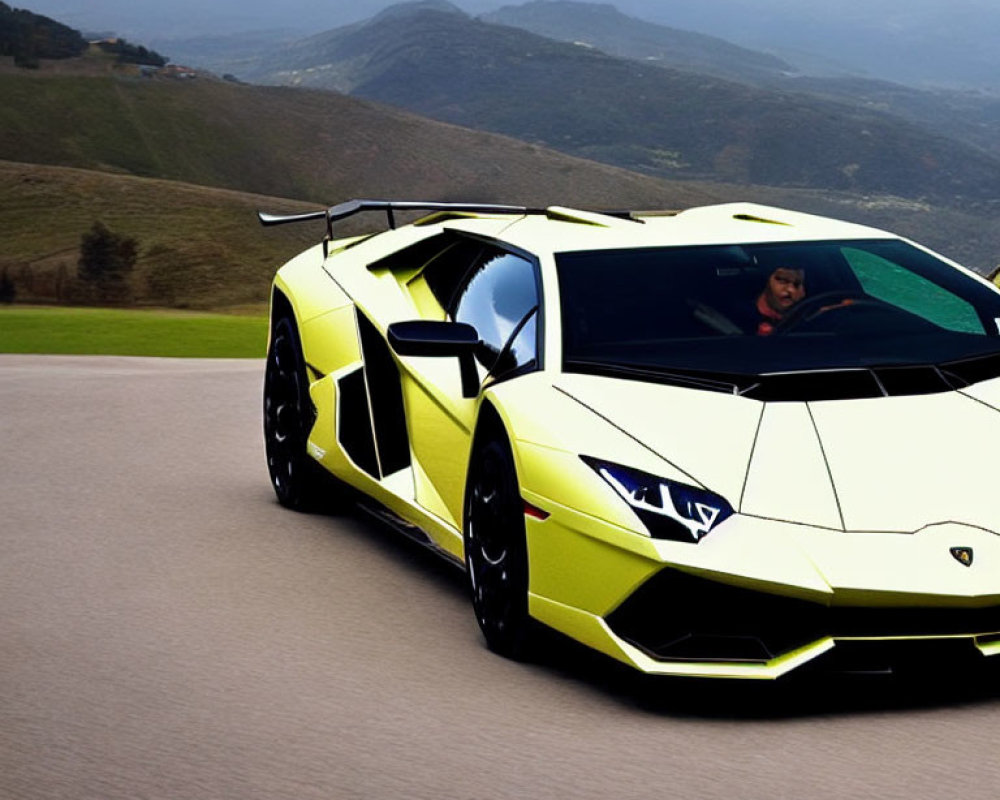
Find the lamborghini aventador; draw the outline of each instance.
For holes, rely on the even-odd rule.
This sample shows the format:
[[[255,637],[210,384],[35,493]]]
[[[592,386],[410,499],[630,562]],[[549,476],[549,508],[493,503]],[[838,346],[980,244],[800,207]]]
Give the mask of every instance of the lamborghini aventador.
[[[326,237],[279,269],[273,284],[264,391],[264,432],[269,473],[279,502],[295,510],[354,500],[465,568],[473,609],[489,648],[509,656],[523,655],[539,622],[646,673],[772,679],[814,662],[866,668],[935,656],[981,661],[1000,652],[1000,511],[993,468],[1000,449],[1000,291],[982,277],[912,242],[879,229],[744,203],[650,213],[446,203],[353,201],[295,217],[259,215],[265,225],[324,219]],[[389,229],[370,235],[337,239],[334,224],[352,213],[386,211]],[[400,212],[424,214],[408,225],[395,224]]]

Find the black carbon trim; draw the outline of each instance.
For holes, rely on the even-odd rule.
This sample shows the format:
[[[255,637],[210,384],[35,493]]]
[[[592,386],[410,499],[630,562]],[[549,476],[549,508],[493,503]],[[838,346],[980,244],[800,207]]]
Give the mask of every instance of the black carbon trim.
[[[980,608],[872,607],[832,607],[793,598],[735,587],[667,568],[654,575],[605,619],[614,633],[660,661],[721,661],[762,663],[829,636],[839,639],[873,637],[972,636],[1000,632],[1000,606]]]
[[[339,404],[338,415],[338,440],[351,459],[359,468],[378,479],[379,473],[363,368],[359,368],[339,379],[337,383]]]
[[[664,569],[648,580],[605,620],[615,633],[655,658],[667,661],[728,661],[761,663],[820,639],[827,633],[818,619],[826,607],[804,601],[746,590],[699,578],[671,569]]]
[[[670,385],[736,395],[765,402],[802,402],[933,394],[949,392],[1000,375],[1000,355],[990,355],[937,365],[888,366],[796,371],[787,373],[743,374],[605,363],[583,360],[565,360],[563,366],[564,372],[586,374]]]
[[[377,271],[386,270],[391,272],[416,269],[422,267],[459,241],[459,237],[449,231],[445,231],[411,245],[373,262],[368,265],[369,271]]]
[[[372,412],[378,457],[383,477],[411,465],[410,451],[399,372],[387,344],[373,324],[358,310],[357,321]]]

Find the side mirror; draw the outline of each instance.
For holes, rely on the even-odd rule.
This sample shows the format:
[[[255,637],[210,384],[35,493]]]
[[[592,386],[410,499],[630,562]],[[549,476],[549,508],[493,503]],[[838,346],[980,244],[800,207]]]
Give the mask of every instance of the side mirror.
[[[389,346],[400,356],[459,357],[463,397],[469,398],[477,396],[480,388],[479,375],[475,364],[474,351],[480,340],[479,334],[473,326],[465,323],[423,320],[413,320],[389,324],[387,335]]]

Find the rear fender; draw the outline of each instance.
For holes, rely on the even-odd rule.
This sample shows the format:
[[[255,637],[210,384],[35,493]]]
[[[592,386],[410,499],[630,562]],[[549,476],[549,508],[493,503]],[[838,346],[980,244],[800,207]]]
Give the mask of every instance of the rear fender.
[[[322,248],[315,247],[294,258],[279,270],[274,280],[271,301],[272,329],[276,319],[285,313],[291,313],[298,329],[306,362],[315,380],[360,359],[356,327],[351,299],[322,267]]]

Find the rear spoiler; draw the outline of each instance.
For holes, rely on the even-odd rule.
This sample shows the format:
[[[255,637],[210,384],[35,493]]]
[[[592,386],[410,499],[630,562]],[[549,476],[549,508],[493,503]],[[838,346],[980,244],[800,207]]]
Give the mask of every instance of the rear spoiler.
[[[387,219],[390,229],[396,229],[395,211],[440,211],[494,213],[524,215],[534,213],[545,213],[545,209],[538,209],[521,206],[475,203],[373,200],[367,199],[353,199],[320,211],[289,215],[274,215],[258,211],[258,219],[263,226],[269,226],[321,219],[325,219],[327,232],[324,242],[324,257],[328,242],[333,240],[333,222],[343,219],[364,211],[384,211],[387,215]]]
[[[394,211],[442,211],[516,214],[520,215],[546,213],[545,209],[511,205],[449,202],[398,201],[355,199],[331,207],[326,210],[292,215],[273,215],[258,211],[258,217],[262,225],[269,226],[324,218],[330,226],[333,222],[366,211],[386,211],[389,228],[396,228]]]
[[[462,212],[523,215],[535,214],[552,215],[555,209],[498,204],[420,201],[396,201],[361,199],[354,199],[319,211],[288,215],[275,215],[257,211],[258,219],[263,226],[270,226],[322,219],[326,221],[327,232],[324,241],[324,249],[329,241],[333,240],[333,223],[364,211],[385,211],[390,229],[396,229],[395,211]],[[607,211],[598,213],[606,217],[612,217],[640,222],[628,211]],[[559,218],[572,219],[572,214],[562,213]]]

